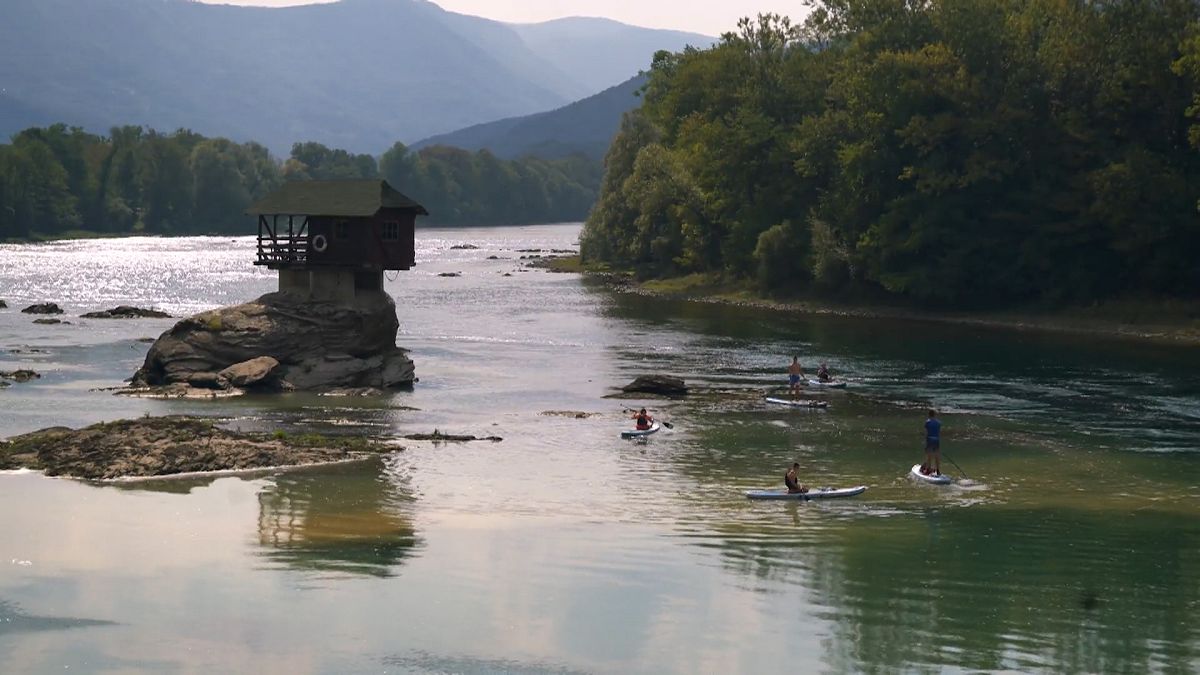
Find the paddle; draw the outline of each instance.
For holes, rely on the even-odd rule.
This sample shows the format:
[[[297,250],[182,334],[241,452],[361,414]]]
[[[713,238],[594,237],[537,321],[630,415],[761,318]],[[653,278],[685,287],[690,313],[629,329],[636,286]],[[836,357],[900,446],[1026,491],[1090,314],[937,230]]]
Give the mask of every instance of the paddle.
[[[958,466],[956,462],[943,453],[942,457],[948,461],[958,469],[964,478],[969,478],[962,469]]]

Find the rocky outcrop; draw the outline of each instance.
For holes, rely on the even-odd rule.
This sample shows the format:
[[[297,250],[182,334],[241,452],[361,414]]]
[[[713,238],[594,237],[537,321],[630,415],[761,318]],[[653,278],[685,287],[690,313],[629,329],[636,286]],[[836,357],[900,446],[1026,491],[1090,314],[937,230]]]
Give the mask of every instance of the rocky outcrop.
[[[668,396],[682,396],[687,394],[688,390],[683,379],[663,374],[640,375],[631,383],[621,388],[624,393],[644,393]]]
[[[55,318],[38,318],[40,319],[35,319],[31,322],[35,324],[46,325],[58,325],[60,324],[71,325],[70,322]]]
[[[33,379],[37,379],[42,378],[40,374],[34,371],[25,369],[21,369],[14,371],[0,371],[0,380],[11,380],[20,383],[27,382]]]
[[[46,429],[0,441],[0,469],[31,468],[45,471],[47,475],[94,479],[159,476],[196,472],[241,470],[354,460],[402,448],[356,436],[329,437],[315,434],[293,435],[279,432],[269,435],[234,432],[217,426],[216,420],[181,417],[152,417],[97,424],[77,430],[61,427]]]
[[[157,310],[140,308],[131,306],[122,305],[109,310],[86,313],[80,316],[83,318],[104,319],[141,318],[171,318],[170,314]]]
[[[5,300],[1,299],[0,300],[0,309],[7,309],[8,305]]]
[[[65,312],[55,303],[39,303],[28,306],[21,310],[22,313],[33,314],[61,314]]]
[[[261,387],[268,386],[278,381],[278,369],[280,364],[278,360],[269,356],[263,356],[229,366],[218,373],[218,379],[223,379],[229,382],[232,386],[240,388]]]
[[[415,379],[414,364],[395,343],[398,326],[394,301],[385,293],[361,294],[353,306],[314,300],[286,293],[271,293],[245,304],[208,311],[180,321],[154,343],[132,381],[135,386],[154,386],[188,384],[195,378],[210,388],[220,383],[208,374],[217,374],[233,387],[242,388],[226,370],[233,366],[253,361],[259,369],[270,362],[261,359],[266,356],[278,363],[257,380],[241,379],[247,386],[277,384],[281,387],[320,391],[343,388],[375,387],[383,389],[410,385]]]

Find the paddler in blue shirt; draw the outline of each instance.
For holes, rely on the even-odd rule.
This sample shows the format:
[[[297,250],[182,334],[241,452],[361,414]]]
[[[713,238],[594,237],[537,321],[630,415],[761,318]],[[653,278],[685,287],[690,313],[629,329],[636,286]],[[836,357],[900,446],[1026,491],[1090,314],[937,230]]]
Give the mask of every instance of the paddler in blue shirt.
[[[800,467],[799,463],[793,463],[792,467],[786,472],[784,478],[786,487],[789,494],[806,493],[809,489],[798,482],[798,470]]]
[[[926,441],[925,446],[926,462],[922,465],[921,472],[927,475],[931,474],[940,476],[940,431],[941,423],[937,418],[935,410],[929,409],[928,418],[925,424]]]

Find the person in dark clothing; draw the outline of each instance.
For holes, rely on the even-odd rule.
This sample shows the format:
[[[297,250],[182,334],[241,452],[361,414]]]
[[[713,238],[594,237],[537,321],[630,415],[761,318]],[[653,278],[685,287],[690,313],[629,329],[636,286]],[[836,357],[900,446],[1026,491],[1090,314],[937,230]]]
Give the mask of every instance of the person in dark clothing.
[[[798,470],[800,467],[799,463],[793,463],[792,467],[787,471],[784,478],[786,487],[789,494],[805,493],[809,490],[806,486],[798,482]]]
[[[927,475],[940,475],[940,429],[941,425],[935,410],[929,409],[928,418],[925,424],[926,441],[925,446],[925,462],[920,470]]]

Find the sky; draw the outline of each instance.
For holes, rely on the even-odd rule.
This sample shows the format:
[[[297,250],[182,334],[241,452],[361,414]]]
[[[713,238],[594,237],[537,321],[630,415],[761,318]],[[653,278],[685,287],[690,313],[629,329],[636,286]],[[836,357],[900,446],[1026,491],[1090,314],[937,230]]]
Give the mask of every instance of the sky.
[[[805,14],[805,0],[433,0],[446,10],[509,22],[535,22],[568,16],[585,16],[604,17],[634,25],[688,31],[713,36],[735,29],[738,18],[766,12],[773,12],[789,16],[797,23]],[[308,4],[315,0],[202,0],[206,2],[267,6],[281,6]]]

